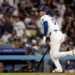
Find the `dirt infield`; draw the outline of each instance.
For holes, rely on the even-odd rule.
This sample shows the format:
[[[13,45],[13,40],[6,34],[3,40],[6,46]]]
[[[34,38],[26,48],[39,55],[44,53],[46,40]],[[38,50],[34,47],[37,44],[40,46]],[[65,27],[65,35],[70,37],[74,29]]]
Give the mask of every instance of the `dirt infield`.
[[[75,75],[74,73],[0,73],[0,75]]]

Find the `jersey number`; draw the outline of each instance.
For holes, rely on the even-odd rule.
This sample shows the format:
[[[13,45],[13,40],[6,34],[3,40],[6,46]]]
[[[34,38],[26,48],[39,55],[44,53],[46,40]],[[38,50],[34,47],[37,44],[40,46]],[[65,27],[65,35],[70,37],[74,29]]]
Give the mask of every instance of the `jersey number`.
[[[56,22],[54,18],[51,19],[54,24],[56,25]]]

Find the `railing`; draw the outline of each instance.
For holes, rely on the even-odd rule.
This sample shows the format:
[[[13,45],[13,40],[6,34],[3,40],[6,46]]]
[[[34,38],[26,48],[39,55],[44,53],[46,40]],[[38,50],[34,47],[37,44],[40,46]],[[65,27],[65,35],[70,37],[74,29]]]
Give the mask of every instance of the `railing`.
[[[42,57],[42,55],[0,55],[0,60],[40,60]],[[69,56],[65,56],[67,57],[60,58],[60,60],[69,60],[67,59],[75,60],[75,57]],[[44,60],[48,60],[52,58],[48,55],[47,54],[44,58]]]

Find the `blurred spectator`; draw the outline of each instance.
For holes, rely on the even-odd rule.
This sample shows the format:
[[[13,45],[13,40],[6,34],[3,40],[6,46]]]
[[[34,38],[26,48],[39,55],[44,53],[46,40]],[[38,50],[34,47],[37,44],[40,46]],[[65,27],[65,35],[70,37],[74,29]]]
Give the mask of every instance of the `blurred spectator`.
[[[13,28],[13,26],[11,24],[11,20],[9,15],[6,15],[5,18],[4,27],[4,31],[6,31],[7,30],[10,34],[12,32]]]
[[[66,8],[64,4],[63,0],[59,0],[59,2],[57,4],[57,8],[60,14],[60,15],[64,15],[64,14],[66,10]]]
[[[19,5],[18,3],[19,11],[19,16],[26,17],[24,16],[28,16],[28,14],[25,8],[25,6],[24,2],[20,1]]]
[[[39,50],[37,43],[37,42],[38,41],[33,39],[31,42],[32,46],[35,50]]]
[[[9,3],[9,1],[8,0],[4,0],[4,1],[1,6],[2,6],[4,13],[4,14],[9,13],[12,7]]]
[[[15,41],[16,42],[12,44],[12,48],[20,48],[20,40],[19,39]]]
[[[71,36],[70,34],[70,38],[72,38],[72,42],[75,43],[75,29],[73,28],[71,28],[70,30]]]
[[[7,31],[5,31],[2,37],[2,40],[6,43],[8,43],[8,39],[13,35],[11,34]]]
[[[32,4],[31,0],[25,0],[25,8],[28,13],[30,13],[33,7],[33,2]]]
[[[29,47],[28,47],[25,53],[25,55],[33,55],[34,54],[33,50]]]
[[[21,21],[19,16],[13,16],[15,17],[14,20],[14,30],[16,30],[16,34],[18,37],[22,37],[24,33],[25,29],[25,25],[23,21]]]
[[[71,17],[73,13],[73,10],[69,7],[67,7],[65,14],[67,16]]]
[[[63,51],[67,51],[68,47],[69,43],[68,45],[68,40],[64,39],[66,40],[61,44],[61,46],[60,50]]]
[[[39,17],[37,18],[36,23],[39,31],[39,34],[43,34],[45,32],[43,31],[43,26],[42,23],[40,21]],[[38,15],[39,16],[39,15]]]
[[[62,28],[63,17],[59,15],[61,14],[58,14],[60,13],[56,14],[56,20],[60,28]]]
[[[12,32],[12,35],[9,39],[8,43],[14,43],[18,38],[16,35],[16,31],[14,29]]]
[[[20,41],[21,45],[22,48],[26,47],[27,44],[30,48],[29,44],[30,42],[30,40],[29,38],[31,37],[25,35],[25,33],[21,39],[21,43]]]
[[[15,15],[19,15],[18,8],[14,7],[13,6],[12,16]]]
[[[29,16],[25,18],[25,23],[28,24],[31,20],[30,16]]]
[[[37,32],[37,26],[34,18],[30,19],[32,20],[27,24],[27,29],[31,34],[31,36],[36,36]]]

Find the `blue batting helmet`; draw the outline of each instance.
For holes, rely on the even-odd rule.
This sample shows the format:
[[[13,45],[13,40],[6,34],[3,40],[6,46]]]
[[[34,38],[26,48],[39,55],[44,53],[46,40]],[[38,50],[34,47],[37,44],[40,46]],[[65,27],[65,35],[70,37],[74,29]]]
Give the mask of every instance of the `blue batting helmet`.
[[[47,15],[53,12],[48,8],[45,6],[43,6],[43,8],[42,6],[40,10],[46,12]]]

